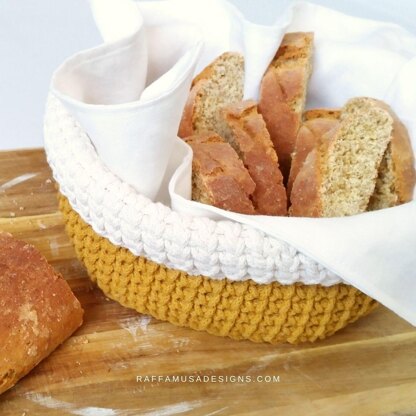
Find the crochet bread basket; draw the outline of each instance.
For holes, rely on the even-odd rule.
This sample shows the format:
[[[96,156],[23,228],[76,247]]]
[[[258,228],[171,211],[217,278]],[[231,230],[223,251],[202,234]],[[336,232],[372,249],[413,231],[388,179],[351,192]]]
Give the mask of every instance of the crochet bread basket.
[[[159,203],[155,203],[137,192],[109,171],[102,163],[84,131],[58,100],[51,95],[48,101],[45,120],[45,147],[48,160],[60,189],[59,206],[64,218],[67,232],[75,248],[77,256],[84,264],[90,277],[107,296],[125,306],[174,324],[236,339],[247,339],[257,342],[278,343],[282,342],[297,343],[323,339],[372,311],[377,303],[286,243],[270,237],[248,226],[229,221],[219,221],[182,215]]]

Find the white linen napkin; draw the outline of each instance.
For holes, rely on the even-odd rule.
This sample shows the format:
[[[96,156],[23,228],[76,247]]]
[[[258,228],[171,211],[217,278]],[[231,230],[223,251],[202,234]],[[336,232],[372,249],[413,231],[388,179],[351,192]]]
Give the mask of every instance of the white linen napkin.
[[[194,26],[181,22],[166,29],[162,26],[149,31],[136,4],[128,0],[101,0],[92,2],[95,18],[106,42],[102,45],[79,53],[66,60],[53,74],[51,90],[64,104],[88,134],[100,157],[111,170],[125,181],[150,198],[154,198],[157,193],[172,151],[181,115],[202,44],[199,33]],[[177,42],[172,42],[168,53],[150,53],[150,46],[166,38],[166,32],[177,32]]]
[[[88,134],[100,157],[111,170],[141,193],[152,199],[159,198],[166,200],[167,192],[159,191],[174,144],[182,112],[194,74],[199,71],[224,51],[240,51],[246,55],[247,74],[245,86],[246,97],[255,99],[264,69],[272,58],[290,20],[290,9],[281,14],[275,25],[263,26],[246,21],[236,8],[221,0],[175,0],[134,2],[129,0],[90,0],[94,16],[105,43],[95,48],[81,52],[69,58],[55,71],[52,81],[52,91],[64,104]]]
[[[367,95],[388,102],[408,127],[415,149],[416,123],[413,114],[416,109],[416,38],[397,26],[350,17],[322,7],[303,2],[294,4],[281,12],[273,26],[255,25],[246,21],[238,11],[224,0],[171,0],[133,3],[127,0],[91,0],[95,17],[106,44],[73,56],[56,71],[51,88],[87,132],[100,157],[114,173],[145,195],[172,205],[173,209],[193,215],[222,219],[227,218],[256,227],[267,234],[284,240],[319,262],[351,284],[379,301],[416,326],[416,202],[385,210],[344,218],[321,219],[251,216],[232,213],[190,201],[192,151],[176,135],[182,111],[193,75],[224,51],[232,50],[244,53],[246,65],[245,98],[257,98],[261,77],[286,31],[315,31],[315,60],[307,107],[342,106],[350,97]]]

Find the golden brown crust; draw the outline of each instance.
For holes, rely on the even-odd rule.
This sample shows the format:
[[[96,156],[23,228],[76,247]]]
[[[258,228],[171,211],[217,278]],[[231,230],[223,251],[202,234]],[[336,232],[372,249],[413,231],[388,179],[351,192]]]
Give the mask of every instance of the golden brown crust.
[[[290,33],[285,35],[275,57],[266,72],[261,83],[259,109],[264,118],[277,154],[283,175],[287,179],[289,175],[291,160],[291,155],[294,150],[297,134],[301,124],[303,111],[306,99],[307,85],[311,72],[313,44],[313,33]]]
[[[203,91],[203,80],[199,84],[194,86],[191,90],[184,108],[179,128],[178,135],[180,138],[184,138],[190,136],[194,134],[194,118],[196,102],[197,102],[199,94]]]
[[[282,60],[275,60],[273,63],[274,66],[282,65],[284,66],[288,60],[297,60],[302,57],[308,59],[309,59],[310,48],[313,41],[314,36],[314,32],[291,32],[285,34],[283,38],[280,46],[276,54],[276,58],[282,58]]]
[[[412,148],[410,138],[407,129],[392,109],[392,108],[382,101],[376,100],[379,106],[387,110],[393,119],[393,129],[390,147],[393,165],[394,184],[395,192],[397,195],[397,205],[411,201],[413,197],[414,188],[416,183],[416,178],[414,152]]]
[[[287,178],[290,168],[291,158],[290,156],[293,151],[296,136],[301,123],[301,115],[293,111],[287,103],[284,89],[278,76],[273,68],[269,68],[264,76],[261,84],[259,110],[263,116],[272,140],[281,165],[282,172]],[[300,71],[293,74],[298,78],[302,77]],[[298,80],[293,80],[290,82],[300,84]]]
[[[297,135],[295,150],[292,156],[292,160],[289,178],[287,188],[288,194],[290,197],[294,181],[310,151],[312,151],[315,146],[319,141],[320,138],[329,131],[337,127],[339,123],[340,110],[328,109],[315,109],[304,112],[304,121]]]
[[[394,172],[396,180],[395,186],[399,204],[409,202],[412,200],[416,181],[415,163],[414,156],[407,130],[401,121],[395,119],[394,128],[394,133],[392,137],[391,146],[392,157],[394,168]]]
[[[328,108],[320,108],[316,109],[311,109],[304,112],[303,117],[303,118],[305,122],[311,120],[325,118],[323,119],[339,120],[341,115],[341,111],[340,109]]]
[[[215,133],[207,132],[188,137],[184,139],[193,149],[193,181],[192,198],[197,201],[209,204],[225,210],[247,214],[256,214],[250,198],[255,189],[255,184],[236,153],[233,148]]]
[[[233,52],[226,52],[222,54],[207,66],[197,75],[195,77],[192,82],[191,88],[192,88],[197,85],[200,81],[209,79],[211,77],[215,71],[215,67],[217,64],[217,62],[223,59],[226,59],[232,55],[236,53]]]
[[[14,238],[10,234],[0,233],[0,393],[12,387],[20,378],[24,376],[74,332],[82,323],[83,310],[64,279],[54,271],[43,256],[32,246]]]
[[[307,156],[301,169],[294,180],[291,196],[291,205],[289,209],[289,215],[295,217],[320,217],[322,212],[322,202],[320,197],[321,175],[321,157],[322,153],[319,148],[314,148]]]
[[[223,112],[224,121],[230,133],[224,136],[235,149],[243,162],[251,177],[256,185],[252,198],[256,213],[263,215],[278,215],[283,216],[287,214],[287,201],[286,192],[283,182],[283,177],[280,171],[279,166],[278,159],[262,116],[257,111],[257,103],[253,101],[245,101],[226,107]]]

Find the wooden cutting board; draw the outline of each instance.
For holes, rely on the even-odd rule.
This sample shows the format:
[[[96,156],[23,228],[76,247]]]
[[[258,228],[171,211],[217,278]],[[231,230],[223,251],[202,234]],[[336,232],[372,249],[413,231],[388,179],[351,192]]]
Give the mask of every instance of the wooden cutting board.
[[[67,280],[85,309],[85,324],[72,337],[11,390],[0,396],[0,416],[53,415],[107,416],[230,415],[416,415],[416,329],[383,307],[325,341],[301,346],[256,344],[248,341],[240,342],[174,326],[137,313],[109,300],[90,282],[83,266],[75,259],[74,252],[64,232],[61,215],[57,212],[56,189],[42,149],[0,152],[0,228],[35,245]],[[144,376],[217,376],[217,382],[168,382],[157,379],[146,381]],[[278,382],[259,382],[257,376],[274,376]],[[220,376],[239,377],[238,382],[220,382]]]

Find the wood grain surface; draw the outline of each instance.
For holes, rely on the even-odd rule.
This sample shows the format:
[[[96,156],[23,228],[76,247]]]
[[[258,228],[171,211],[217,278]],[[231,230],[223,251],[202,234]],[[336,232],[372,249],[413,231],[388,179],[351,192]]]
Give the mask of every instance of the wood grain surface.
[[[108,299],[90,282],[82,265],[75,259],[74,252],[64,232],[61,215],[57,211],[56,190],[42,149],[0,153],[0,228],[35,245],[67,280],[86,311],[84,325],[64,344],[14,387],[0,397],[0,416],[53,415],[108,416],[225,415],[403,415],[416,415],[416,329],[383,307],[325,341],[301,346],[256,344],[248,341],[239,342],[173,326],[127,309]],[[144,376],[217,376],[217,382],[168,382],[161,380],[145,381]],[[220,376],[241,377],[237,382],[219,382]],[[280,382],[262,382],[259,377],[278,376]]]

